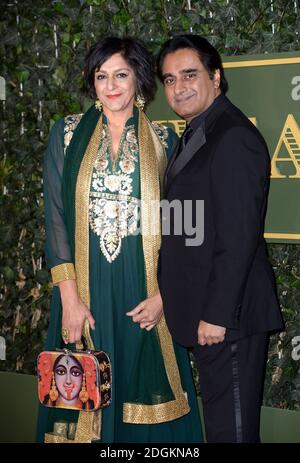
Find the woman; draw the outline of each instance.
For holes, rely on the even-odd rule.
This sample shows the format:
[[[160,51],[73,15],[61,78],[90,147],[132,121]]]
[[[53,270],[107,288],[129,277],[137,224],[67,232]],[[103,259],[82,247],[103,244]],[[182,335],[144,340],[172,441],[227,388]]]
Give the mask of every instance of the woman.
[[[165,127],[150,123],[141,109],[143,102],[153,99],[155,89],[154,66],[152,57],[139,39],[106,38],[92,46],[86,58],[84,73],[86,85],[96,103],[83,115],[69,116],[56,123],[52,130],[45,162],[44,187],[47,241],[46,251],[54,285],[47,349],[61,347],[61,334],[66,344],[80,341],[82,331],[89,348],[101,349],[109,353],[112,363],[112,404],[100,413],[79,413],[76,440],[87,442],[98,440],[104,442],[200,442],[202,437],[189,360],[185,350],[173,344],[162,314],[162,303],[156,282],[157,261],[160,242],[159,229],[160,185],[166,163],[166,154],[170,153],[176,140],[174,134]],[[41,441],[46,430],[49,443],[54,422],[59,420],[78,421],[74,411],[41,409],[39,425]],[[102,427],[95,432],[95,426],[100,423]]]

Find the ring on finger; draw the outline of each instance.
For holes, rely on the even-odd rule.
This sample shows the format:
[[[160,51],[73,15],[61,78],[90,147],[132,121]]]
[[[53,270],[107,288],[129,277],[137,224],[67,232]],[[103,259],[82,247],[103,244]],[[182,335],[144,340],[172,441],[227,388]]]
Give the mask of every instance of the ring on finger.
[[[70,334],[69,329],[65,328],[62,328],[61,332],[62,336],[62,337],[64,340],[65,341],[69,341],[70,337]]]

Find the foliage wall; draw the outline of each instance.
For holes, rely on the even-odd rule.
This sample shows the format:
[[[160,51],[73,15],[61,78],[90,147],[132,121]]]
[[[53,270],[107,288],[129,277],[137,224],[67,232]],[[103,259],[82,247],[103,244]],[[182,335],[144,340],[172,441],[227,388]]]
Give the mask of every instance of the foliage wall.
[[[161,44],[174,33],[191,32],[204,35],[225,55],[299,50],[300,8],[298,1],[234,0],[185,1],[179,0],[69,0],[61,1],[39,0],[31,1],[1,0],[0,46],[1,62],[0,75],[6,79],[6,102],[1,102],[0,217],[0,333],[7,341],[7,361],[0,361],[0,369],[33,374],[36,356],[43,346],[49,314],[49,297],[51,288],[43,254],[44,236],[41,173],[43,154],[51,124],[61,116],[82,110],[85,100],[82,84],[82,65],[86,50],[96,39],[111,35],[130,35],[143,38],[153,52],[157,52]],[[299,363],[291,358],[291,339],[300,333],[300,247],[296,245],[274,245],[269,245],[270,255],[277,278],[278,290],[286,321],[286,332],[272,337],[270,348],[264,401],[268,405],[299,409],[300,395],[300,382]]]

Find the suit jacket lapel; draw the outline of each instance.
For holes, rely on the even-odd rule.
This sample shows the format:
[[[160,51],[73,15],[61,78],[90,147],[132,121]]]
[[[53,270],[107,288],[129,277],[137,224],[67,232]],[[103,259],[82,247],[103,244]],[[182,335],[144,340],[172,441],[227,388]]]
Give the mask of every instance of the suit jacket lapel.
[[[220,114],[224,111],[227,106],[231,104],[229,100],[223,95],[221,95],[218,105],[214,108],[210,112],[205,120],[205,131],[201,125],[193,135],[188,142],[181,154],[176,158],[180,143],[178,143],[175,149],[174,154],[171,158],[165,174],[165,190],[166,192],[170,185],[173,180],[178,174],[194,156],[202,147],[206,142],[206,138],[205,133],[209,133],[214,125],[214,123],[218,118]]]
[[[171,169],[174,163],[181,145],[181,139],[178,139],[178,141],[176,145],[175,146],[174,151],[171,157],[170,158],[166,168],[165,175],[165,181],[167,177],[169,172]]]
[[[206,140],[204,131],[202,126],[200,126],[193,135],[188,142],[183,150],[177,158],[176,157],[179,147],[177,145],[175,152],[175,157],[171,159],[172,165],[170,161],[170,165],[166,172],[166,186],[167,188],[173,179],[185,166],[192,158],[201,147],[205,144]]]

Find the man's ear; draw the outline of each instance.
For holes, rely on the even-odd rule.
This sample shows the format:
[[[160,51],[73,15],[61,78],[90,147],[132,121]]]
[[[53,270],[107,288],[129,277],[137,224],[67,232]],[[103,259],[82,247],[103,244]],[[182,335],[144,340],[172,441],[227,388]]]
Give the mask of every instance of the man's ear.
[[[220,70],[218,69],[216,69],[213,76],[214,87],[217,89],[220,87],[220,81],[221,79],[220,74]]]

